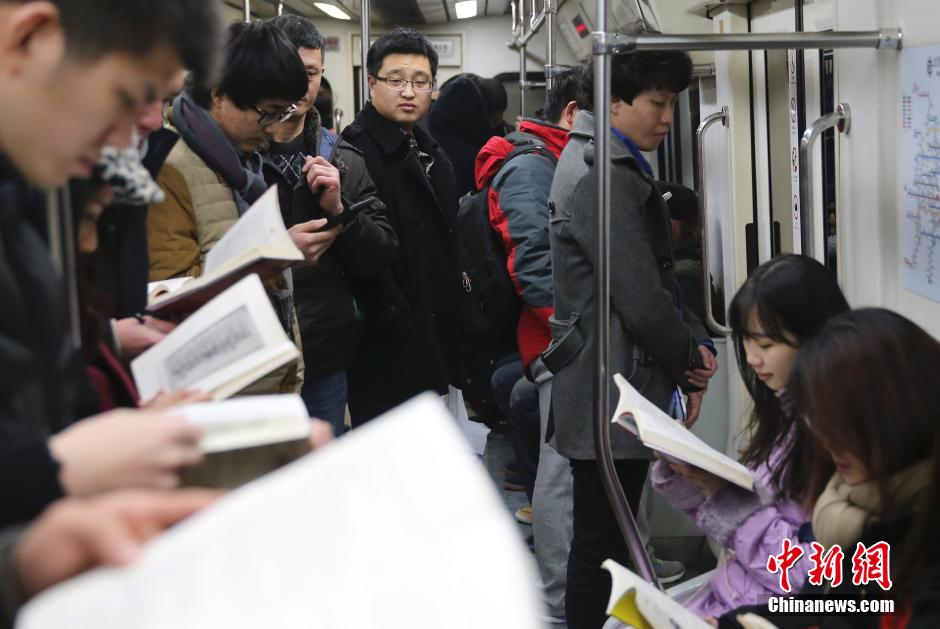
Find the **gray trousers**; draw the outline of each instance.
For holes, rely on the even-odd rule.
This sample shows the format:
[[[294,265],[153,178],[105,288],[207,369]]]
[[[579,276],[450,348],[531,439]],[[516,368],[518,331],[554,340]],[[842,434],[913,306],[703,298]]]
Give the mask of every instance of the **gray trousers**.
[[[565,617],[565,597],[568,556],[571,542],[573,518],[572,475],[569,460],[558,453],[545,439],[551,399],[552,374],[537,358],[530,366],[530,371],[534,378],[538,393],[540,418],[540,451],[532,501],[534,550],[542,583],[543,595],[549,616],[562,621]],[[649,537],[648,516],[652,506],[652,491],[647,478],[636,518],[638,531],[642,540],[648,544]]]
[[[565,599],[567,562],[572,533],[573,512],[572,507],[572,475],[568,459],[562,456],[551,446],[545,442],[545,437],[550,407],[552,375],[537,358],[530,367],[538,390],[540,417],[540,451],[532,501],[534,550],[542,582],[543,594],[549,615],[560,620],[565,619]]]

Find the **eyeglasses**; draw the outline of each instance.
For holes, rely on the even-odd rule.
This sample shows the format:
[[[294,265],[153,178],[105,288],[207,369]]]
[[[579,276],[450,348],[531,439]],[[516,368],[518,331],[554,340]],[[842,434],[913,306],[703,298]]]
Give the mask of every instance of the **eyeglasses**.
[[[266,112],[258,107],[254,107],[254,109],[259,115],[258,124],[262,127],[266,127],[276,123],[283,122],[287,120],[296,112],[297,108],[296,104],[291,104],[288,108],[281,112]]]
[[[384,82],[390,89],[398,91],[404,91],[406,84],[410,84],[415,92],[427,93],[433,90],[435,82],[432,80],[413,80],[411,81],[395,77],[385,77],[373,76],[376,80]]]

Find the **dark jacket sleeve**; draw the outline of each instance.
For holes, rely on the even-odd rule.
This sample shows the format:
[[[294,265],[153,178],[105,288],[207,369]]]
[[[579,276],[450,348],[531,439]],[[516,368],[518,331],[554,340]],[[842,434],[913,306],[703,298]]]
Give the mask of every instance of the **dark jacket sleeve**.
[[[45,439],[37,438],[33,440],[10,444],[6,444],[0,448],[0,527],[28,521],[37,515],[49,504],[64,495],[59,480],[59,465],[52,457]]]
[[[16,613],[20,604],[20,598],[17,588],[17,576],[14,569],[13,556],[13,550],[22,532],[20,528],[7,528],[0,531],[0,629],[12,629]]]
[[[363,156],[355,149],[344,142],[337,147],[337,152],[345,163],[346,171],[341,183],[342,194],[353,203],[369,196],[375,196],[375,202],[354,218],[337,238],[333,246],[336,254],[340,257],[347,272],[354,277],[372,277],[393,263],[397,254],[398,242],[394,231],[387,217],[385,205],[379,198],[376,187],[369,174]]]
[[[653,356],[683,389],[692,389],[685,375],[688,370],[701,367],[702,363],[692,331],[677,309],[672,294],[664,287],[660,278],[659,264],[654,253],[643,214],[650,187],[635,171],[620,163],[612,168],[610,250],[610,290],[611,304],[644,350]],[[596,266],[594,212],[596,181],[596,169],[592,169],[589,175],[578,182],[574,198],[579,200],[578,210],[572,214],[570,225],[571,233],[587,258]]]

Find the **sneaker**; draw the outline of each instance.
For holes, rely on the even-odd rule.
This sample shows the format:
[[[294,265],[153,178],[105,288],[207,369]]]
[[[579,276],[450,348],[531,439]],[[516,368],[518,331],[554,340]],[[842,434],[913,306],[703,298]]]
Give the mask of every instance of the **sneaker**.
[[[651,557],[652,566],[659,582],[664,585],[673,583],[681,579],[685,572],[685,565],[678,561],[664,560],[655,557]]]
[[[532,510],[530,505],[524,505],[515,510],[515,518],[519,523],[531,525],[532,523]]]

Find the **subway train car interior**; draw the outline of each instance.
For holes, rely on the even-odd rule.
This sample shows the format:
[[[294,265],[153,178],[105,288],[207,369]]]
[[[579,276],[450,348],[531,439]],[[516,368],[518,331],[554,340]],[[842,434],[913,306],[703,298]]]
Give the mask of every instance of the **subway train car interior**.
[[[0,0],[0,543],[0,628],[324,628],[649,629],[940,626],[940,301],[940,110],[933,111],[933,88],[940,94],[940,18],[925,0]]]

